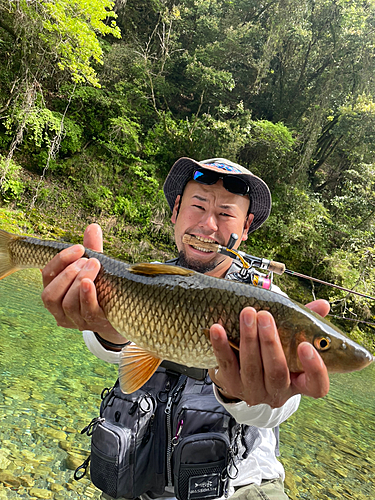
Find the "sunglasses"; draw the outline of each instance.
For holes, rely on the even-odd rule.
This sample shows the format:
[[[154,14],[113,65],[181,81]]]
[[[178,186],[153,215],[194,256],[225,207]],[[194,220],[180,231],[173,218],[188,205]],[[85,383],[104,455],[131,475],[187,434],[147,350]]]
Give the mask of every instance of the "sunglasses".
[[[218,173],[208,170],[203,171],[195,170],[193,174],[193,180],[201,184],[207,185],[211,185],[216,184],[219,179],[222,179],[224,188],[231,193],[243,196],[249,194],[249,187],[247,183],[242,179],[236,176],[230,175],[225,175],[223,176]]]

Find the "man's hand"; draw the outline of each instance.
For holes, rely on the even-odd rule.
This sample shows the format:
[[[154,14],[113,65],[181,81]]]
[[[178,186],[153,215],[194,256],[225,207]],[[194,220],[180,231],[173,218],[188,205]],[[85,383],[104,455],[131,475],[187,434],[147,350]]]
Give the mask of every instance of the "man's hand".
[[[326,366],[318,353],[311,344],[304,342],[299,345],[297,350],[304,372],[298,374],[289,372],[286,360],[273,316],[267,311],[256,312],[253,308],[247,307],[241,312],[240,321],[241,340],[238,360],[235,353],[228,343],[226,332],[222,326],[218,324],[213,325],[210,330],[211,341],[218,363],[218,368],[209,370],[211,378],[215,384],[221,388],[220,392],[228,399],[239,399],[244,401],[250,406],[265,403],[274,408],[282,406],[291,397],[296,394],[302,394],[317,398],[325,396],[329,389],[329,380]],[[328,302],[320,299],[306,305],[322,316],[327,316],[330,308]]]
[[[94,330],[111,342],[123,342],[124,340],[109,323],[98,303],[94,281],[100,269],[100,263],[96,258],[89,259],[83,258],[84,246],[99,252],[103,252],[102,241],[102,232],[100,226],[96,224],[91,224],[85,229],[83,245],[75,245],[62,251],[51,260],[42,271],[44,290],[42,294],[42,299],[45,306],[55,318],[58,325],[67,328]]]

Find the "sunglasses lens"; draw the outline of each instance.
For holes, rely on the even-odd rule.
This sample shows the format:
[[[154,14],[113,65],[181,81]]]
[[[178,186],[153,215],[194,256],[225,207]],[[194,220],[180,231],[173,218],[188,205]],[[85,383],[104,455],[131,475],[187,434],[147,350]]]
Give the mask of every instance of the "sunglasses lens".
[[[193,180],[199,183],[207,185],[212,185],[216,183],[219,179],[223,179],[223,185],[225,189],[234,194],[243,195],[241,196],[248,194],[249,190],[247,183],[243,180],[235,176],[226,175],[222,176],[216,172],[208,171],[201,172],[203,171],[196,170],[193,174]]]
[[[204,172],[196,170],[193,175],[193,180],[194,180],[199,183],[209,185],[215,184],[219,179],[219,175],[214,172],[206,171]]]
[[[223,186],[230,192],[234,194],[243,195],[241,196],[248,194],[249,190],[247,183],[243,180],[237,177],[230,176],[226,176],[224,177],[223,178]]]

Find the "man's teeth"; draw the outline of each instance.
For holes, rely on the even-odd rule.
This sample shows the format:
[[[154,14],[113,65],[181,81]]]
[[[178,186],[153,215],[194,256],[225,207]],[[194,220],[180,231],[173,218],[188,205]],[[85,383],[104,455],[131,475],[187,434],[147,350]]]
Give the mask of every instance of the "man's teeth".
[[[203,242],[212,244],[213,243],[217,243],[212,240],[204,238],[198,236],[194,236],[194,238],[198,240]],[[191,244],[191,246],[203,252],[207,253],[211,253],[213,251],[205,248],[203,248],[195,244]]]

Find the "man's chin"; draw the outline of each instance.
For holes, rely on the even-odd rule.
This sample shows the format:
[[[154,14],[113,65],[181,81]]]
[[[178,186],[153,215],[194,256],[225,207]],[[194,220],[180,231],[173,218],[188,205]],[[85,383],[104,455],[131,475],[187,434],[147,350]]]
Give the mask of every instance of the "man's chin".
[[[197,259],[188,258],[184,252],[180,250],[178,261],[178,265],[204,274],[211,271],[216,268],[219,263],[214,260],[209,262],[203,262]]]

